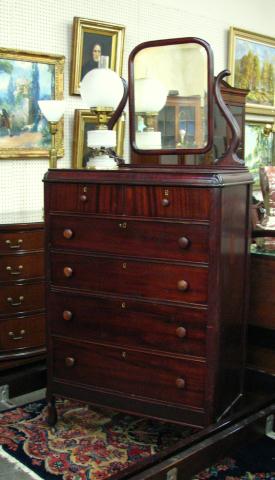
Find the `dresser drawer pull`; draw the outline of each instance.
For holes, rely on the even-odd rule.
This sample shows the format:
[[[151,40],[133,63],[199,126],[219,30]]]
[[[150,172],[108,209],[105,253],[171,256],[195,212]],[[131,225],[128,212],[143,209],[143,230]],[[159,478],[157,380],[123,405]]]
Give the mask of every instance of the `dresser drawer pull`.
[[[127,263],[125,262],[123,262],[122,267],[123,269],[127,269]]]
[[[6,267],[6,269],[10,274],[11,275],[19,275],[21,274],[23,269],[23,265],[20,265],[16,268],[18,269],[13,269],[13,267],[9,266]]]
[[[6,240],[6,242],[4,242],[8,245],[10,249],[17,249],[21,248],[23,241],[23,239],[18,239],[17,243],[16,244],[12,244],[11,240]]]
[[[12,340],[16,341],[21,340],[23,339],[26,332],[26,331],[22,329],[20,332],[20,335],[18,336],[15,335],[14,332],[10,331],[8,334],[11,338]]]
[[[24,299],[24,296],[20,296],[17,302],[16,300],[15,300],[11,297],[7,297],[7,302],[12,306],[19,306],[23,303]]]
[[[64,320],[66,321],[70,321],[72,319],[73,315],[71,311],[67,310],[65,310],[62,315]]]
[[[73,274],[73,269],[70,267],[64,267],[63,271],[65,276],[65,277],[70,278]]]
[[[126,309],[127,305],[126,306],[126,302],[122,302],[121,304],[121,308],[124,309]]]
[[[66,357],[65,360],[65,364],[66,366],[71,368],[72,367],[75,365],[75,359],[72,357]]]
[[[178,280],[177,286],[179,291],[187,291],[189,287],[189,286],[188,282],[184,280],[180,280],[179,282]]]
[[[187,328],[182,327],[178,327],[176,330],[176,334],[179,338],[183,338],[186,337],[187,332],[186,329]]]
[[[124,350],[121,355],[122,355],[122,358],[126,359],[127,354]]]
[[[119,223],[118,225],[120,229],[126,230],[127,228],[127,222],[121,222],[123,223]]]
[[[80,194],[80,201],[84,203],[87,201],[87,195],[82,194],[81,196]]]
[[[182,389],[186,388],[185,387],[185,383],[186,383],[184,379],[182,378],[177,378],[176,380],[176,384],[177,388]]]
[[[190,241],[187,237],[183,236],[178,239],[178,243],[180,247],[180,248],[185,249],[190,245]]]
[[[167,198],[163,198],[161,201],[162,206],[164,207],[168,207],[170,204],[170,200]]]
[[[66,239],[71,239],[73,236],[73,231],[70,229],[65,229],[63,232],[63,237]]]

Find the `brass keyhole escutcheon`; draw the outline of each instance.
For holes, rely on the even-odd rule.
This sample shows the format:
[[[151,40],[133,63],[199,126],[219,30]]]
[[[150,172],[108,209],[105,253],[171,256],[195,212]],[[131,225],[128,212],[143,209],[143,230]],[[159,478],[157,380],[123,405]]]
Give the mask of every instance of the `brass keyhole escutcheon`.
[[[123,262],[122,267],[123,269],[127,269],[127,263],[125,262]]]
[[[167,196],[165,197],[169,196],[169,191],[170,190],[166,189],[164,191],[164,196]]]
[[[87,186],[84,186],[83,188],[83,192],[86,193],[87,193],[88,189]]]
[[[121,357],[125,359],[127,355],[127,354],[124,350],[121,355],[123,356]]]
[[[122,309],[126,309],[126,304],[127,303],[123,302],[122,301],[121,306]]]

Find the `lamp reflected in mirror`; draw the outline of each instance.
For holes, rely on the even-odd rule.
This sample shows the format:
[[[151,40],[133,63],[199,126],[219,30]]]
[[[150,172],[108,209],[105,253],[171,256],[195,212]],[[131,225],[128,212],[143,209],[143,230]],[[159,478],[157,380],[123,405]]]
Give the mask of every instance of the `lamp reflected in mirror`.
[[[48,122],[49,124],[49,128],[51,136],[51,148],[49,152],[50,157],[49,162],[49,168],[57,168],[57,154],[55,137],[58,130],[58,123],[62,117],[64,113],[65,108],[65,104],[64,100],[39,100],[38,103],[40,109],[42,113]]]

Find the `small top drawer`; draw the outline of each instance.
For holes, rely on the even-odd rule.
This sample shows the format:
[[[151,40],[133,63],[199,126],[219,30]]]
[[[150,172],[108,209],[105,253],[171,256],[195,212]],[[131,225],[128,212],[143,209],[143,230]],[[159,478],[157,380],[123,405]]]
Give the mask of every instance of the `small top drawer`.
[[[153,220],[146,221],[120,218],[118,219],[83,216],[52,215],[50,221],[50,238],[51,246],[55,248],[63,248],[88,250],[97,252],[126,255],[137,257],[162,258],[198,262],[208,262],[208,225],[191,224],[187,222],[177,222]]]
[[[39,250],[44,250],[44,231],[42,228],[41,230],[25,231],[16,231],[6,232],[0,233],[0,254],[22,252],[20,251]]]
[[[125,211],[126,215],[149,217],[181,218],[201,220],[208,220],[210,216],[210,207],[211,197],[210,190],[206,188],[177,187],[147,186],[126,186],[126,200]]]
[[[90,185],[80,184],[58,184],[49,185],[50,211],[64,211],[88,213],[111,214],[121,214],[123,209],[123,187],[115,185],[98,185],[94,184]]]

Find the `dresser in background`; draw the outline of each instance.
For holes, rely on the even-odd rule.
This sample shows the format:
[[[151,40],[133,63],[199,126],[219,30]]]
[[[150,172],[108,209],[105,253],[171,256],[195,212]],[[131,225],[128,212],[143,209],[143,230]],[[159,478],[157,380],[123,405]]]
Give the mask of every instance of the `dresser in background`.
[[[12,396],[44,386],[45,378],[45,298],[44,235],[44,227],[40,213],[28,212],[30,213],[20,213],[1,217],[0,232],[0,385],[8,384]]]

